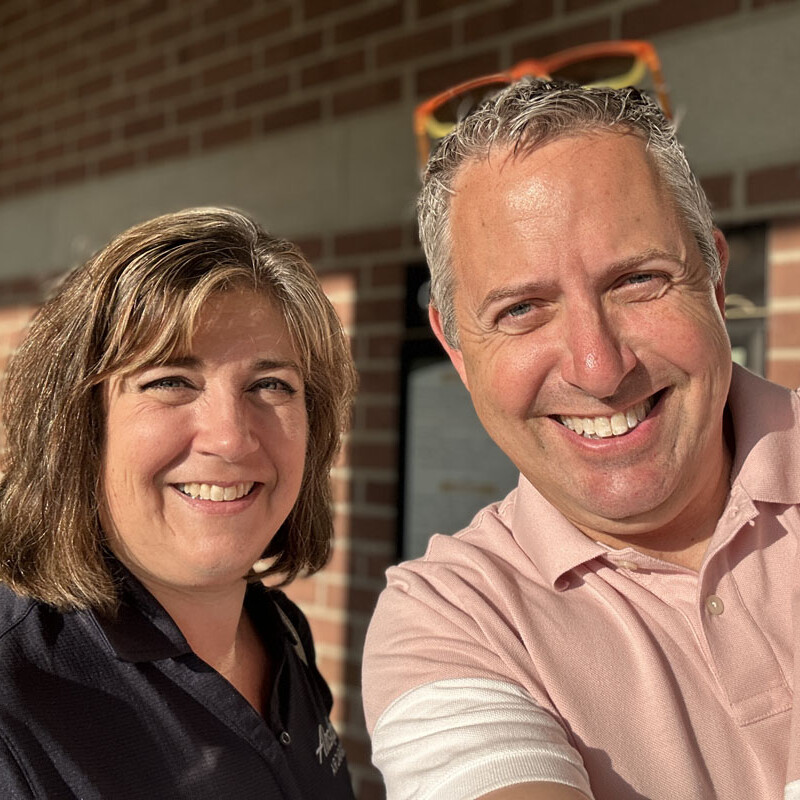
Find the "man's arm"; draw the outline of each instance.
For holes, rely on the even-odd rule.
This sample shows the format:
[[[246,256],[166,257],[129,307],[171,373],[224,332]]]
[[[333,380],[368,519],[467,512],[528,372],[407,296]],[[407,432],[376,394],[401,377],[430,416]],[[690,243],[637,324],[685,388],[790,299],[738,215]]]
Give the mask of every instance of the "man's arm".
[[[587,800],[587,795],[572,787],[556,783],[527,783],[506,787],[482,796],[479,800]]]

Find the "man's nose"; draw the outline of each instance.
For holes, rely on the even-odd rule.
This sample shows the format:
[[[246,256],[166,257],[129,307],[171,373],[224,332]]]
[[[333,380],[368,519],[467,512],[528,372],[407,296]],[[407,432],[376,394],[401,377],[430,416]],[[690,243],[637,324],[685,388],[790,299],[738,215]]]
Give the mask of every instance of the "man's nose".
[[[561,364],[562,378],[591,397],[606,398],[614,395],[625,377],[633,370],[636,364],[636,356],[624,339],[617,325],[610,319],[602,308],[593,307],[589,308],[584,307],[578,312],[574,311],[568,314],[564,330],[564,352]]]
[[[255,421],[252,410],[248,405],[247,398],[231,391],[208,391],[205,401],[198,409],[198,428],[194,443],[195,449],[204,454],[216,456],[230,462],[238,462],[256,450],[259,444],[255,429]]]

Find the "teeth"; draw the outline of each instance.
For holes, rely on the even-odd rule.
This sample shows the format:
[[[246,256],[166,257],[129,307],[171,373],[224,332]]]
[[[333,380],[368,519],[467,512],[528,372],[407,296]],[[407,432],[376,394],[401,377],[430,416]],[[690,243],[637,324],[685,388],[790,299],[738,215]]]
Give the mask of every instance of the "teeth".
[[[195,499],[210,500],[216,502],[221,502],[235,500],[244,496],[250,492],[254,484],[253,482],[245,482],[223,487],[215,484],[199,483],[192,483],[176,484],[177,488],[183,493]]]
[[[609,417],[601,416],[590,418],[585,418],[570,416],[559,416],[558,420],[571,430],[588,438],[607,438],[623,435],[634,429],[640,422],[644,420],[654,404],[652,397],[622,412],[618,412]]]

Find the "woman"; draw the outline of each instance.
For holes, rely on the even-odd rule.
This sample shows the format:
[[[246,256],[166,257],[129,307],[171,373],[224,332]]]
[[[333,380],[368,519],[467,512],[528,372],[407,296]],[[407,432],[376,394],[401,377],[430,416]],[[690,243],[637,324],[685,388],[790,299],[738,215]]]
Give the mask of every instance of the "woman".
[[[351,405],[355,377],[345,334],[312,269],[292,244],[271,237],[240,212],[197,208],[157,218],[124,232],[66,281],[34,318],[27,337],[9,367],[3,405],[8,440],[0,503],[0,797],[98,799],[353,798],[343,751],[328,718],[332,696],[316,668],[309,628],[299,609],[279,591],[264,588],[262,577],[276,585],[321,568],[329,556],[332,531],[329,473]]]

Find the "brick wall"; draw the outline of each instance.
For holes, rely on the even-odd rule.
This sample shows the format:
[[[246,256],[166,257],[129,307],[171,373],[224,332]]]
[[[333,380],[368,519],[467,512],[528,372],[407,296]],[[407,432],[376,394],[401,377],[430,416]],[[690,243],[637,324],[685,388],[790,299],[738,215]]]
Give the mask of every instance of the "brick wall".
[[[701,3],[690,0],[516,0],[490,3],[466,0],[289,0],[266,3],[255,0],[29,0],[11,0],[0,8],[0,76],[3,80],[0,113],[0,199],[180,157],[190,157],[286,129],[360,113],[377,106],[413,102],[458,80],[510,65],[518,59],[593,40],[626,37],[655,37],[712,21],[754,17],[782,0],[717,0]],[[777,163],[742,174],[749,202],[760,204],[800,199],[797,163]],[[721,208],[730,202],[731,174],[708,175]]]
[[[771,226],[768,243],[768,268],[767,283],[769,312],[767,330],[766,375],[772,380],[791,387],[800,387],[800,218],[776,222]]]

